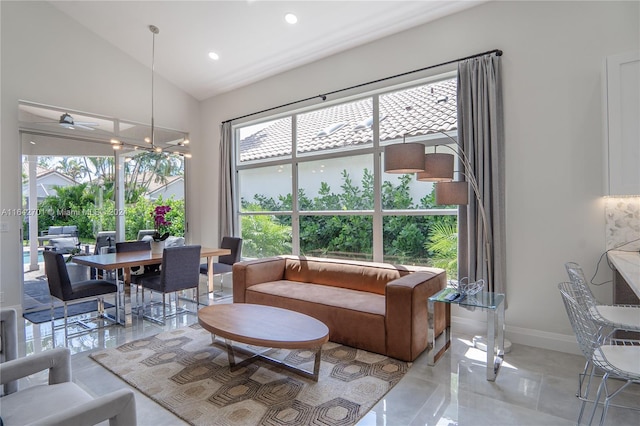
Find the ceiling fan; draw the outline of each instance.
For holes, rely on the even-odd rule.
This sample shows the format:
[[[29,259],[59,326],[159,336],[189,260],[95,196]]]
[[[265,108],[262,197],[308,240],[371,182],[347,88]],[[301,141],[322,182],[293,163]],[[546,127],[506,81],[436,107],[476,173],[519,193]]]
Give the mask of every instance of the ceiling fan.
[[[67,113],[63,113],[59,119],[59,125],[67,129],[72,129],[78,128],[88,130],[95,130],[93,126],[99,126],[99,124],[95,122],[74,121],[73,117]]]

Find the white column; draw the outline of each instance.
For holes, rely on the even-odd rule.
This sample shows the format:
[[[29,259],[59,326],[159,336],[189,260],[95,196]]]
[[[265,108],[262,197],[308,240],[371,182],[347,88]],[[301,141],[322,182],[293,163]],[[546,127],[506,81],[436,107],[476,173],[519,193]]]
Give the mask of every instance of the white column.
[[[125,240],[125,217],[124,213],[125,209],[125,189],[124,166],[124,158],[126,157],[116,150],[115,155],[115,203],[116,217],[115,219],[116,241],[120,242]]]
[[[38,258],[38,246],[39,242],[38,237],[38,217],[37,210],[38,206],[37,193],[37,165],[38,155],[29,155],[27,158],[29,167],[28,171],[29,181],[29,203],[27,207],[30,215],[28,218],[29,222],[29,234],[30,260],[29,271],[35,271],[39,269]]]

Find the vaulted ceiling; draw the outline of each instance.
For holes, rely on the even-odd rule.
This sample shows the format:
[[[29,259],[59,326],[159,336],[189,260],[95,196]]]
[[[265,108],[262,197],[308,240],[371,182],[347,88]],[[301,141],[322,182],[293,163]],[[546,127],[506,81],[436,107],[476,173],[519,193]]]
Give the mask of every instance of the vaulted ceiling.
[[[267,1],[263,0],[205,1],[174,0],[170,1],[50,1],[55,7],[143,64],[151,67],[154,50],[154,71],[197,99],[202,100],[348,49],[407,29],[482,3],[482,1],[433,0],[411,1]],[[287,13],[296,14],[298,21],[295,25],[284,21]],[[156,25],[160,30],[155,39],[155,47],[149,25]],[[220,57],[216,61],[209,57],[209,52],[214,52]]]

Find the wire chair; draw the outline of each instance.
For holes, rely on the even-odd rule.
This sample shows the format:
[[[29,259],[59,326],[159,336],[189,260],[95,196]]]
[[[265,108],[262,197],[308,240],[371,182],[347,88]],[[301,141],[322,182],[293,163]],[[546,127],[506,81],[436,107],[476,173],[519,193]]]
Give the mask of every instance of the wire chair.
[[[628,407],[611,404],[611,400],[632,383],[640,384],[640,342],[635,340],[616,339],[611,337],[613,333],[605,334],[607,330],[592,316],[591,310],[585,309],[584,290],[578,283],[566,282],[558,285],[562,298],[579,346],[587,361],[585,368],[585,375],[589,364],[591,367],[585,393],[581,394],[582,386],[582,378],[578,396],[582,401],[577,423],[580,424],[587,402],[593,403],[593,408],[589,420],[590,425],[593,420],[598,404],[604,392],[604,403],[599,425],[604,424],[608,409],[612,405],[616,407],[638,409],[634,407]],[[589,401],[588,397],[591,382],[597,367],[604,372],[594,400]],[[607,382],[609,378],[624,380],[624,384],[613,392],[610,393]]]
[[[594,320],[602,326],[612,329],[616,328],[628,331],[640,332],[640,306],[636,305],[625,305],[621,304],[609,305],[599,303],[591,291],[585,277],[580,265],[574,262],[566,262],[565,266],[571,282],[577,284],[577,290],[581,293],[581,297],[577,301],[583,303],[589,310]]]

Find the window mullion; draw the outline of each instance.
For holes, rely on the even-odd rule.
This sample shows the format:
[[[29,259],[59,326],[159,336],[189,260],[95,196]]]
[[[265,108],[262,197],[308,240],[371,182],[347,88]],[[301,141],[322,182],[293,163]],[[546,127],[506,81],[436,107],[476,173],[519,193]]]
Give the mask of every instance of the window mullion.
[[[382,211],[381,190],[382,178],[381,157],[380,140],[379,142],[380,132],[379,125],[380,121],[379,116],[379,95],[374,95],[372,101],[372,107],[373,123],[372,127],[373,133],[374,159],[373,157],[374,179],[374,205],[373,224],[373,240],[372,244],[373,252],[373,260],[376,262],[382,262],[384,257],[383,242],[383,228]]]
[[[292,148],[292,215],[292,254],[296,255],[300,255],[300,230],[298,189],[299,187],[297,149],[297,114],[293,114],[291,122]]]

